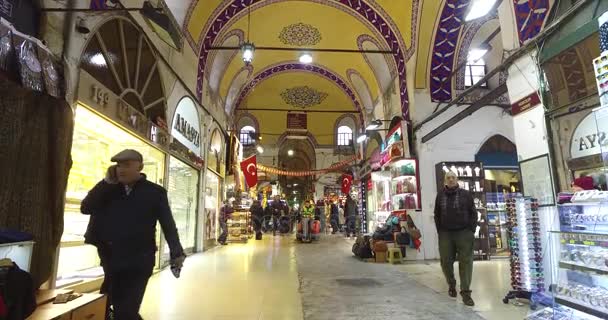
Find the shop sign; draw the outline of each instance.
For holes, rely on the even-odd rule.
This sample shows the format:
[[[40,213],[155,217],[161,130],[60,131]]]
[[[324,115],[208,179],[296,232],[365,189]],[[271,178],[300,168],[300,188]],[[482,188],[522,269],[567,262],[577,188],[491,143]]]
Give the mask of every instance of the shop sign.
[[[600,154],[603,152],[608,152],[608,121],[600,121],[601,111],[597,111],[589,114],[580,122],[573,135],[571,142],[571,157],[575,159]]]
[[[200,123],[198,111],[193,100],[188,97],[185,97],[179,101],[173,119],[171,129],[171,135],[177,140],[197,155],[201,154]]]
[[[144,138],[167,151],[169,144],[169,135],[165,130],[151,122],[146,116],[139,111],[128,104],[102,85],[84,70],[80,70],[80,81],[78,90],[78,100],[93,109]]]
[[[287,129],[307,130],[307,115],[306,113],[296,112],[288,112],[287,115]]]
[[[0,0],[0,17],[11,23],[15,28],[15,29],[35,38],[38,34],[40,16],[40,12],[37,5],[35,4],[33,0]]]
[[[530,95],[518,101],[511,106],[511,111],[513,116],[525,112],[541,103],[540,98],[537,92],[535,92]]]

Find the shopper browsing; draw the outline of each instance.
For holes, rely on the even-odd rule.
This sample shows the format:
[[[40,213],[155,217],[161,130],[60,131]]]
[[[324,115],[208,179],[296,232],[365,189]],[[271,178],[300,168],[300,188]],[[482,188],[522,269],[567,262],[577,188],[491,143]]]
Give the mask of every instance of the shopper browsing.
[[[448,171],[445,176],[445,187],[436,197],[434,214],[435,222],[439,237],[439,249],[442,269],[449,286],[449,294],[452,298],[457,296],[453,264],[458,256],[459,267],[461,296],[465,305],[473,306],[474,302],[471,296],[470,284],[472,279],[473,263],[473,249],[478,217],[473,198],[470,192],[459,187],[457,174]]]
[[[349,239],[355,236],[356,226],[356,218],[358,210],[357,204],[350,194],[347,197],[345,208],[346,222],[346,237]]]
[[[138,151],[127,149],[112,157],[110,161],[118,163],[109,167],[105,178],[90,191],[81,204],[81,213],[91,216],[85,237],[85,242],[96,246],[105,275],[101,291],[108,295],[108,312],[110,303],[113,307],[114,319],[119,320],[142,319],[138,314],[148,281],[155,264],[156,240],[156,226],[159,221],[169,247],[172,269],[180,270],[185,259],[175,223],[169,206],[166,189],[147,180],[145,175],[141,173],[143,166],[143,157]]]
[[[336,234],[337,231],[338,233],[339,227],[339,212],[338,205],[334,202],[332,202],[330,208],[330,221],[332,229],[332,234]]]
[[[223,245],[227,245],[228,230],[227,223],[231,218],[232,214],[234,210],[231,203],[227,200],[225,200],[224,203],[223,207],[221,208],[220,213],[219,221],[221,232],[219,239],[218,237],[218,242]]]

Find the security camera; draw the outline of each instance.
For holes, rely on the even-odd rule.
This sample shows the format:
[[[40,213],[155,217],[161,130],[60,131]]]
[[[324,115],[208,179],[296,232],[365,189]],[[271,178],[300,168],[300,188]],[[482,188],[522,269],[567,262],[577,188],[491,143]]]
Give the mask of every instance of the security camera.
[[[90,29],[88,28],[84,19],[79,19],[76,25],[76,30],[80,33],[82,34],[86,34],[90,33]]]

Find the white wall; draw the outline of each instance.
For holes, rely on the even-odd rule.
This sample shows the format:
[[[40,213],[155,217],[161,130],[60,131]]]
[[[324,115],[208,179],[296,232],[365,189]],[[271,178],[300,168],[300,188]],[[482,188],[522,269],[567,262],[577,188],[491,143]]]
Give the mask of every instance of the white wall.
[[[429,123],[425,124],[416,134],[420,170],[422,205],[422,213],[415,218],[415,222],[422,231],[422,247],[425,259],[439,259],[437,235],[434,219],[434,203],[437,192],[435,165],[443,161],[474,161],[475,155],[483,143],[489,138],[497,134],[501,135],[514,142],[513,122],[510,115],[504,114],[502,108],[488,106],[479,110],[426,143],[421,142],[422,137],[466,107],[454,107]],[[422,92],[416,95],[417,108],[432,108],[436,105],[430,102],[428,93]]]

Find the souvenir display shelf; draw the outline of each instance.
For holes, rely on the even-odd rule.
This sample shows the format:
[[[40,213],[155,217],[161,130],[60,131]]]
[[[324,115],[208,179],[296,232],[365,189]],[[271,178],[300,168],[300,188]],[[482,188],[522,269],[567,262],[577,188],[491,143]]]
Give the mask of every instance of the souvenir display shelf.
[[[237,242],[246,243],[251,236],[251,214],[248,207],[244,206],[238,206],[232,214],[231,218],[227,222],[228,231],[228,235],[227,242]]]
[[[481,162],[443,162],[436,164],[436,169],[437,189],[440,193],[444,187],[444,177],[446,173],[451,171],[458,176],[460,187],[471,192],[475,201],[476,208],[478,212],[478,227],[475,236],[475,250],[474,254],[476,259],[489,260],[492,252],[491,243],[496,243],[495,235],[489,233],[488,219],[486,209],[486,195],[484,191],[485,179],[485,172]]]
[[[416,159],[403,159],[389,164],[391,176],[391,209],[394,211],[413,210],[420,209],[420,198],[418,172],[418,163]]]
[[[601,56],[593,60],[594,71],[595,73],[598,90],[598,93],[600,97],[600,103],[602,107],[608,106],[608,52],[604,52]]]
[[[503,300],[506,304],[510,300],[516,298],[523,298],[532,300],[532,295],[540,292],[544,292],[545,288],[543,266],[543,251],[541,237],[540,218],[538,212],[538,200],[526,197],[515,197],[507,200],[506,205],[508,213],[508,222],[507,227],[509,231],[511,252],[510,261],[512,285],[513,290],[508,293]]]
[[[367,208],[368,212],[367,221],[367,231],[371,233],[375,231],[377,227],[382,227],[391,214],[392,209],[391,192],[390,194],[391,175],[389,171],[379,171],[377,172],[372,172],[371,177],[371,184],[372,188],[368,192],[368,199]]]
[[[551,231],[551,243],[554,247],[553,254],[553,261],[556,261],[554,271],[556,275],[550,287],[555,301],[554,309],[570,310],[571,317],[566,319],[608,319],[608,192],[592,190],[575,193],[571,198],[571,202],[558,205],[559,221],[559,230]]]
[[[488,192],[486,195],[486,208],[488,224],[488,229],[491,247],[493,252],[501,252],[509,249],[508,242],[507,218],[506,195],[500,192]]]

